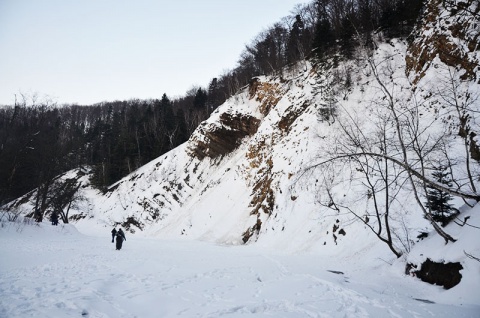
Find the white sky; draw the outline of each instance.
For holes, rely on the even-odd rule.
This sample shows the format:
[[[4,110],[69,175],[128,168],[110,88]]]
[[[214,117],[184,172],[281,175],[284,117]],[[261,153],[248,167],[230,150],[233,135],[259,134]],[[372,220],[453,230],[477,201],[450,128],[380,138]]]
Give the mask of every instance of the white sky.
[[[219,76],[223,71],[234,67],[244,47],[260,32],[289,14],[296,4],[312,2],[308,0],[135,0],[128,1],[115,0],[0,0],[0,104],[14,104],[15,94],[47,96],[59,103],[90,104],[106,100],[110,101],[134,98],[159,98],[164,93],[171,97],[182,95],[194,85],[207,86],[211,78]]]

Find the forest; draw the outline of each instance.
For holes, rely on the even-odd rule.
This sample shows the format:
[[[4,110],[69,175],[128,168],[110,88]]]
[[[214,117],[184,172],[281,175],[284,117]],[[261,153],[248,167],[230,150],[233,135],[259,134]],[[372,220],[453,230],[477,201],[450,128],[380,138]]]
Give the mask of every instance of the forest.
[[[92,171],[92,185],[105,192],[109,186],[148,162],[185,142],[200,123],[207,118],[217,107],[244,87],[256,76],[273,74],[281,76],[282,71],[305,59],[320,62],[325,58],[350,59],[355,47],[373,45],[371,37],[374,32],[388,38],[399,37],[408,38],[422,9],[423,0],[317,0],[305,5],[297,5],[290,14],[259,34],[243,49],[235,67],[211,79],[207,87],[193,87],[183,96],[172,99],[165,93],[159,92],[160,99],[101,102],[93,105],[60,105],[47,101],[41,101],[34,96],[15,95],[15,105],[6,105],[0,108],[0,206],[37,188],[36,210],[40,211],[36,220],[41,221],[43,213],[53,201],[48,199],[52,191],[65,195],[75,190],[56,183],[58,176],[74,168],[83,167]]]

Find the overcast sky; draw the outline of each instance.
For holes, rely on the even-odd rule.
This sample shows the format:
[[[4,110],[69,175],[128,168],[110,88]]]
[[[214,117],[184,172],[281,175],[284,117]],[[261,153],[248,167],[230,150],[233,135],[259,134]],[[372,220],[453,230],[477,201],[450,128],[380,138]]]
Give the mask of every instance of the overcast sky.
[[[160,98],[164,92],[171,97],[182,95],[194,85],[207,86],[210,79],[219,75],[225,70],[234,68],[242,50],[257,34],[289,14],[296,4],[312,2],[307,0],[117,0],[0,0],[0,104],[14,104],[16,94],[37,94],[41,97],[48,96],[59,104],[68,103],[91,104],[98,102],[138,98]]]

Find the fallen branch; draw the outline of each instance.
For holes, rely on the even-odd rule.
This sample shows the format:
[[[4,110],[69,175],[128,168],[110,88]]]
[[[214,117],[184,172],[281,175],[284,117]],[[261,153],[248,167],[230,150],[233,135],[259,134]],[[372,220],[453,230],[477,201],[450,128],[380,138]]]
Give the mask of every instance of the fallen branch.
[[[469,258],[473,259],[479,262],[480,262],[480,258],[474,257],[473,255],[469,254],[464,250],[464,254]]]
[[[340,154],[332,158],[326,160],[322,162],[315,164],[309,168],[314,168],[336,160],[349,159],[349,158],[363,156],[375,158],[381,158],[392,162],[403,168],[409,172],[414,176],[428,185],[433,188],[450,194],[454,196],[463,198],[468,199],[473,199],[480,202],[480,195],[474,193],[470,193],[461,191],[457,191],[447,187],[437,182],[430,180],[417,171],[409,165],[396,158],[383,154],[379,153],[369,152],[360,152],[358,153]]]

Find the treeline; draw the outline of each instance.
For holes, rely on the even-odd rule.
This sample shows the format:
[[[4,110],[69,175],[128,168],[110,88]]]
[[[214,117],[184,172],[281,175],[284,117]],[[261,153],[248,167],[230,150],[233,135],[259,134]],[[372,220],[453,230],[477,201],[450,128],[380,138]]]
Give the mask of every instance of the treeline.
[[[318,0],[309,4],[296,6],[291,14],[261,33],[247,45],[241,54],[236,67],[211,80],[207,87],[194,87],[183,96],[171,100],[165,94],[159,100],[138,100],[106,102],[90,106],[66,105],[59,107],[45,103],[28,102],[28,98],[23,98],[13,106],[0,108],[0,205],[40,186],[48,192],[54,177],[73,168],[87,165],[93,168],[92,183],[102,190],[144,164],[185,142],[200,122],[204,120],[229,97],[236,93],[255,76],[274,74],[282,71],[285,67],[307,58],[321,58],[335,54],[349,58],[356,46],[369,44],[370,35],[375,31],[382,31],[386,37],[407,36],[413,27],[423,0]]]
[[[58,175],[71,169],[86,165],[93,167],[92,184],[102,189],[143,165],[186,141],[199,122],[208,116],[207,104],[209,100],[186,96],[180,100],[172,101],[164,94],[160,100],[138,100],[107,102],[91,106],[67,105],[60,107],[43,103],[30,105],[25,100],[12,107],[0,108],[0,176],[1,202],[5,203],[41,185],[47,185]]]
[[[228,88],[227,92],[231,94],[247,84],[251,78],[260,75],[271,75],[280,72],[286,67],[304,59],[321,59],[328,56],[335,55],[350,59],[356,47],[372,45],[371,37],[374,32],[382,34],[385,38],[406,37],[410,34],[419,16],[424,0],[317,0],[312,3],[295,7],[291,15],[262,32],[245,48],[240,57],[237,67],[228,72],[220,77],[219,81],[224,86]]]

